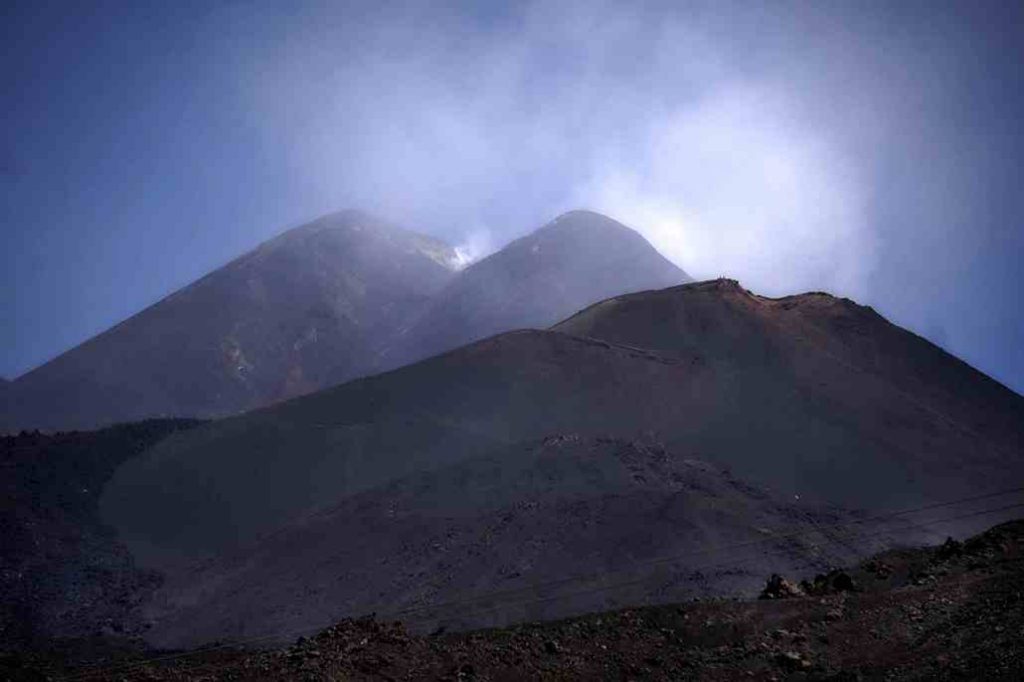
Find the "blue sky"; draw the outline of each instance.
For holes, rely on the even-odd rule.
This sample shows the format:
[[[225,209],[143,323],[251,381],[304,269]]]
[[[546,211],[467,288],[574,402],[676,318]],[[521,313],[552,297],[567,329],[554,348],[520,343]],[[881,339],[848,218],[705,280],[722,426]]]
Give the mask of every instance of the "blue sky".
[[[0,25],[0,77],[4,122],[0,134],[0,312],[3,316],[0,374],[14,377],[130,315],[285,228],[337,208],[360,208],[484,253],[575,206],[601,210],[641,231],[670,258],[699,278],[730,275],[766,295],[824,289],[874,306],[892,320],[928,337],[1019,391],[1024,390],[1023,225],[1024,13],[1012,3],[720,2],[623,3],[464,3],[190,2],[6,3]]]

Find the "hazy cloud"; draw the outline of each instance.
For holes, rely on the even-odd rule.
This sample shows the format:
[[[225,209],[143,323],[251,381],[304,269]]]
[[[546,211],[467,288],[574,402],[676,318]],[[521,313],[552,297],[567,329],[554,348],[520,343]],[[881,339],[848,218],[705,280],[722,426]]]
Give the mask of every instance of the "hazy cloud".
[[[777,74],[745,67],[736,43],[724,44],[698,12],[640,11],[614,3],[537,3],[498,26],[467,25],[465,18],[443,17],[432,25],[415,11],[354,26],[341,17],[298,23],[270,62],[274,65],[255,84],[253,112],[269,116],[268,131],[289,138],[295,172],[304,173],[325,209],[340,204],[357,204],[473,244],[477,256],[566,209],[591,206],[638,228],[670,258],[698,277],[729,273],[768,293],[823,287],[857,296],[872,268],[874,240],[864,214],[865,191],[857,164],[811,119]],[[479,224],[490,225],[490,237],[480,238]]]
[[[1024,79],[1024,9],[1003,2],[743,2],[728,0],[677,2],[373,3],[312,1],[284,4],[268,2],[222,4],[199,13],[170,4],[164,11],[78,17],[93,28],[53,38],[47,16],[10,31],[29,70],[9,68],[21,107],[14,125],[32,133],[19,141],[43,178],[61,177],[72,191],[56,198],[50,183],[18,181],[29,190],[9,193],[24,255],[8,266],[21,291],[51,291],[43,303],[10,294],[19,318],[16,368],[143,306],[286,226],[339,208],[360,208],[441,237],[477,258],[572,208],[598,209],[640,230],[667,256],[697,277],[732,276],[769,295],[823,288],[875,306],[896,322],[919,330],[940,325],[949,349],[1019,387],[1024,371],[1024,326],[1020,311],[1023,197],[1017,185],[1024,170]],[[128,294],[120,284],[142,259],[151,278]],[[65,245],[67,263],[40,246],[38,233]],[[63,78],[60,88],[36,87]],[[60,302],[62,314],[42,313]]]

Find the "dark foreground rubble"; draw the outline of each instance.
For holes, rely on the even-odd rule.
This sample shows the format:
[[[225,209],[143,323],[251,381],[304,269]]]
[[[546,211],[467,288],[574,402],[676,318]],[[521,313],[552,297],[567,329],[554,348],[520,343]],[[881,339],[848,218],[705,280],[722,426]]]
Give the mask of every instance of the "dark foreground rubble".
[[[366,619],[347,620],[284,649],[256,651],[228,648],[144,655],[112,640],[105,651],[116,660],[101,667],[76,667],[69,656],[87,657],[83,649],[6,655],[0,663],[0,678],[21,679],[206,680],[329,680],[708,679],[828,679],[833,680],[1024,679],[1024,520],[1002,524],[962,543],[950,540],[939,547],[888,551],[853,568],[796,582],[772,575],[761,599],[742,601],[717,600],[636,608],[494,630],[415,636],[399,624]]]

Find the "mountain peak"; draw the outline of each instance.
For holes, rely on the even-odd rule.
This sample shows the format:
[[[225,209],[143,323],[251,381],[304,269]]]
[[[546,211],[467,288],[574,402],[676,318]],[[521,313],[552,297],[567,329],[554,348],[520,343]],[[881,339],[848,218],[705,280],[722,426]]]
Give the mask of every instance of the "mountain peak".
[[[608,268],[623,267],[633,269],[643,263],[664,276],[652,278],[661,286],[645,286],[641,288],[661,288],[692,281],[690,276],[666,259],[639,232],[608,216],[587,209],[577,209],[562,214],[533,232],[509,244],[504,251],[518,256],[529,269],[543,263],[560,270],[566,268],[589,267],[604,272],[598,277],[607,277]],[[638,290],[632,287],[625,287],[618,291],[607,290],[610,295]]]
[[[305,224],[289,229],[259,246],[253,253],[265,252],[288,245],[293,247],[298,244],[307,243],[316,249],[322,248],[321,240],[340,240],[358,250],[365,250],[374,246],[400,250],[407,254],[425,256],[451,273],[464,267],[464,260],[454,248],[442,240],[432,236],[408,230],[360,209],[342,209],[321,216]]]
[[[417,321],[403,333],[394,346],[382,354],[384,367],[394,367],[511,329],[547,328],[589,304],[620,294],[669,287],[690,281],[689,276],[665,258],[637,232],[606,216],[588,210],[576,210],[564,214],[489,256],[470,265],[444,289]]]
[[[637,234],[634,230],[619,222],[603,214],[586,209],[574,209],[560,215],[539,229],[535,234],[550,232],[602,232],[607,233],[616,232]]]
[[[559,269],[584,264],[605,267],[613,260],[628,263],[641,262],[652,258],[675,273],[668,281],[672,284],[691,281],[690,277],[668,261],[637,231],[605,215],[585,209],[578,209],[564,213],[532,232],[512,242],[499,252],[491,255],[485,261],[500,258],[525,259],[524,263],[548,262]],[[476,262],[473,267],[480,267],[483,262]]]
[[[595,211],[581,208],[582,209],[573,209],[563,213],[551,220],[549,224],[564,223],[576,221],[591,221],[596,220],[612,222],[617,222],[605,215]]]
[[[11,408],[0,411],[0,428],[45,427],[81,427],[162,415],[219,416],[257,407],[353,378],[367,371],[379,347],[420,310],[431,295],[444,287],[454,275],[455,249],[437,239],[397,227],[356,209],[332,213],[284,232],[90,340],[19,378],[12,388],[0,383],[4,394],[19,393]]]
[[[273,243],[282,238],[286,239],[292,236],[308,235],[317,233],[338,231],[359,233],[365,231],[372,233],[408,232],[385,220],[359,209],[343,209],[324,214],[310,221],[283,231],[277,238],[271,239],[269,243]]]

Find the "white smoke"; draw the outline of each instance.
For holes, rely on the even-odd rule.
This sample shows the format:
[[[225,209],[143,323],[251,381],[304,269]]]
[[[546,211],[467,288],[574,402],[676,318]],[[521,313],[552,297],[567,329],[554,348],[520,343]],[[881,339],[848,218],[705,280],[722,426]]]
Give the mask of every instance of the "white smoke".
[[[485,226],[471,231],[465,239],[454,247],[458,264],[457,267],[461,269],[486,257],[502,246],[496,239],[492,231]]]
[[[841,154],[791,92],[796,85],[740,69],[734,50],[692,13],[647,12],[599,2],[531,5],[499,32],[460,31],[459,19],[446,18],[459,40],[417,28],[422,17],[414,10],[360,26],[357,43],[340,39],[338,33],[355,35],[346,18],[318,15],[316,24],[302,24],[260,84],[256,109],[274,112],[283,122],[302,121],[291,137],[296,171],[304,173],[322,211],[352,205],[375,211],[415,228],[443,232],[469,263],[569,208],[590,208],[610,214],[642,232],[666,256],[698,278],[729,274],[766,293],[828,288],[847,295],[859,295],[872,268],[873,238],[863,218],[863,191],[855,164]]]
[[[863,295],[874,258],[874,238],[866,223],[864,193],[854,166],[808,124],[799,120],[798,113],[779,90],[756,86],[736,86],[712,95],[698,105],[651,121],[642,147],[628,151],[637,160],[627,163],[613,157],[597,167],[588,183],[578,190],[579,200],[625,222],[642,232],[662,253],[701,280],[722,275],[738,276],[748,287],[775,294],[826,288],[852,295]]]

